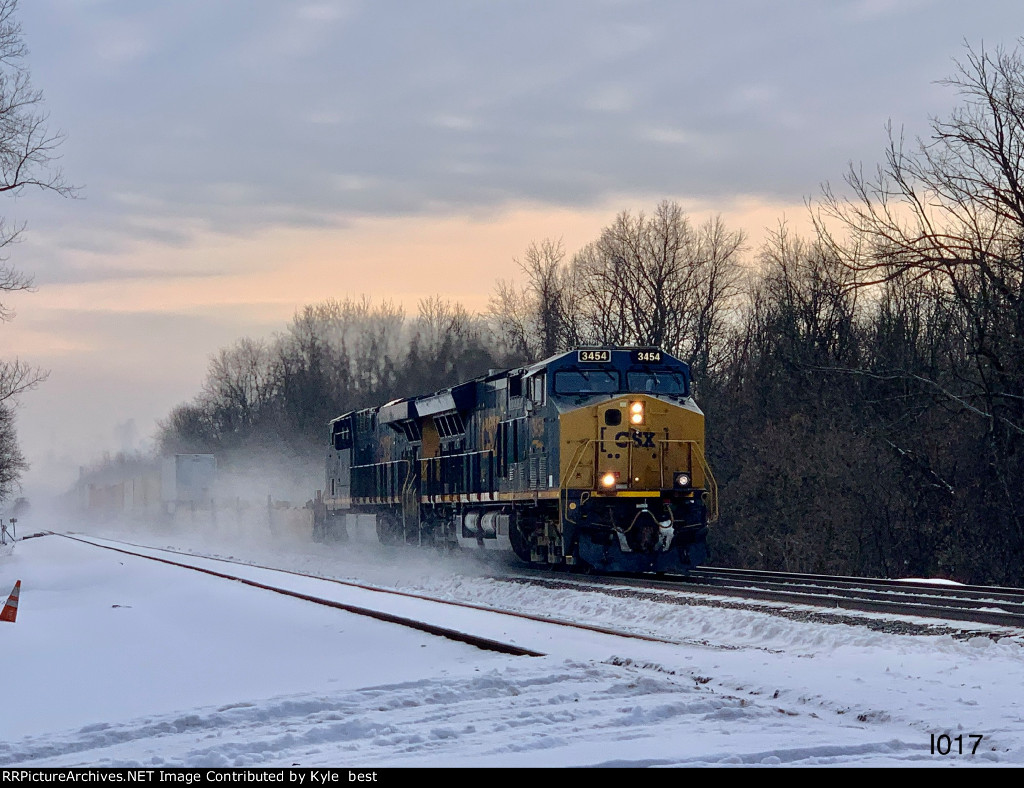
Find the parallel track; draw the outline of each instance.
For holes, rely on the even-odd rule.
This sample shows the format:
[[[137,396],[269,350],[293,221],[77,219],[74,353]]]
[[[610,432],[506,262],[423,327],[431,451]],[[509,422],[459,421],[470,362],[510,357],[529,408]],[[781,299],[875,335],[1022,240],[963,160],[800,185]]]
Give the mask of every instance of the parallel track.
[[[1024,629],[1024,590],[1000,587],[934,584],[922,582],[731,569],[698,568],[685,577],[654,577],[646,575],[593,576],[565,574],[555,576],[543,569],[521,576],[549,583],[592,583],[663,592],[671,591],[809,606],[827,610],[834,609],[991,625]]]
[[[804,601],[826,607],[942,619],[1020,628],[1024,628],[1024,591],[1012,588],[937,584],[915,581],[830,576],[760,571],[707,568],[694,571],[687,582],[712,588],[713,592],[779,601]]]
[[[1024,590],[999,587],[935,584],[920,582],[700,567],[687,577],[615,576],[587,575],[542,570],[510,571],[502,580],[606,591],[611,587],[622,593],[647,591],[693,598],[720,597],[806,606],[828,611],[836,609],[924,619],[1024,629]],[[228,565],[240,564],[369,590],[530,619],[540,622],[585,629],[611,635],[659,641],[663,639],[633,633],[390,589],[224,558],[202,557]],[[190,569],[366,615],[370,615],[428,631],[426,626],[325,600],[239,578],[231,574],[131,551],[132,544],[118,541],[120,548],[65,534],[57,534],[90,544]],[[435,627],[432,633],[465,641],[470,635]],[[197,557],[181,551],[133,545],[150,551],[156,550],[186,557]],[[502,650],[509,644],[477,643],[482,648]]]
[[[244,578],[225,572],[220,572],[186,563],[144,554],[129,549],[107,545],[65,534],[56,534],[84,544],[207,574],[287,596],[392,623],[472,645],[482,649],[519,656],[543,656],[543,654],[505,643],[389,613],[360,606],[351,605]],[[290,572],[287,574],[300,575],[301,573]]]
[[[181,561],[158,557],[129,548],[136,547],[148,551],[165,552],[183,557],[266,570],[288,575],[384,594],[518,618],[553,625],[629,639],[663,643],[678,643],[678,641],[616,629],[447,599],[347,581],[301,572],[254,564],[236,560],[209,556],[198,556],[181,551],[137,545],[105,538],[100,542],[64,533],[48,532],[48,535],[58,536],[92,546],[199,572],[310,602],[385,621],[461,642],[483,649],[518,656],[545,656],[545,654],[508,643],[371,608],[353,605],[238,576],[228,571],[219,571]],[[101,542],[115,542],[117,546]]]

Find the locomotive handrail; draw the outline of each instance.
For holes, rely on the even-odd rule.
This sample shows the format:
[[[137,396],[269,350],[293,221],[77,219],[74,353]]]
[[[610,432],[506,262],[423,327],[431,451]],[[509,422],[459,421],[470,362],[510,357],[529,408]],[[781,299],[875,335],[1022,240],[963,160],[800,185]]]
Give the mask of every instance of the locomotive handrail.
[[[383,462],[373,463],[366,463],[358,465],[349,466],[351,470],[360,470],[368,468],[391,466],[396,466],[410,463],[410,460],[406,459],[401,459],[397,460],[391,460]]]
[[[691,440],[663,439],[658,441],[659,444],[684,444],[688,446],[690,453],[690,468],[695,457],[705,477],[705,486],[708,497],[708,522],[717,521],[719,515],[717,482],[705,458],[700,445],[697,441]],[[665,465],[666,451],[660,451],[661,477],[661,484],[664,489],[666,472]]]
[[[574,455],[565,478],[560,485],[563,489],[568,489],[569,480],[583,458],[584,450],[591,444],[596,444],[600,442],[596,439],[586,439],[581,441],[580,445]],[[592,488],[596,483],[596,475],[597,461],[596,453],[594,458],[595,462],[590,485]]]
[[[435,471],[440,468],[443,462],[475,457],[495,459],[497,455],[492,448],[475,451],[466,451],[453,454],[438,455],[431,457],[421,457],[417,460],[420,464],[421,478],[423,482],[422,494],[430,496],[438,494],[452,494],[450,493],[439,493],[431,488],[436,481],[443,483],[444,479],[435,479]],[[497,487],[492,483],[493,490],[487,492],[497,491]],[[468,488],[462,492],[469,492]]]
[[[406,474],[403,480],[400,496],[404,507],[407,499],[413,491],[416,476],[413,461],[408,459],[403,459],[398,462],[406,463]]]
[[[718,489],[716,481],[699,443],[693,440],[661,439],[657,444],[679,444],[688,446],[690,457],[689,468],[696,461],[703,473],[705,481],[705,491],[707,495],[708,522],[716,522],[719,516]],[[585,455],[586,449],[592,444],[596,446],[603,442],[598,439],[586,439],[581,441],[579,446],[572,456],[566,477],[562,481],[560,492],[560,504],[563,497],[568,501],[569,481]],[[666,485],[666,473],[665,464],[668,446],[661,446],[659,462],[661,475],[661,489],[666,489],[672,485]],[[597,458],[595,453],[591,487],[596,486]],[[630,451],[628,465],[632,473],[632,455]]]
[[[350,467],[350,472],[371,468],[385,468],[392,467],[396,469],[403,464],[407,466],[407,472],[401,483],[403,487],[407,478],[409,477],[411,469],[411,464],[410,460],[403,458],[404,459],[393,460],[377,463],[366,463],[359,465],[354,465]],[[395,496],[389,495],[385,497],[398,497],[402,495],[402,490],[397,490]],[[374,495],[372,496],[350,496],[354,498],[359,497],[379,498],[383,496]]]
[[[412,488],[414,479],[415,477],[413,471],[413,462],[407,459],[403,459],[398,462],[406,463],[407,467],[406,475],[403,481],[402,490],[403,497]]]
[[[592,443],[599,443],[594,439],[588,439],[581,442],[579,447],[576,451],[571,460],[568,470],[564,479],[560,479],[559,500],[560,519],[564,518],[570,522],[576,522],[569,515],[568,505],[569,493],[568,481],[582,460],[585,449]],[[593,461],[595,461],[591,484],[592,487],[596,482],[596,453]],[[590,491],[589,488],[583,495],[588,495]],[[561,531],[561,523],[559,523],[558,530]],[[565,500],[563,504],[563,495]]]

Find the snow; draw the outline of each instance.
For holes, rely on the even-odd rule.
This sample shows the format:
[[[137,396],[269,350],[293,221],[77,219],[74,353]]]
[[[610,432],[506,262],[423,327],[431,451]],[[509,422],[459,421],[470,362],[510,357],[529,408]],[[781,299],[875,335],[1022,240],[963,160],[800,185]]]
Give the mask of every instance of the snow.
[[[0,598],[22,580],[18,621],[0,625],[0,766],[209,766],[512,767],[761,765],[944,766],[1021,765],[1024,761],[1024,633],[989,627],[954,637],[952,621],[925,634],[890,634],[841,617],[831,624],[780,616],[776,607],[713,606],[697,595],[685,605],[668,596],[637,602],[590,590],[554,589],[500,581],[500,568],[461,558],[441,560],[426,552],[208,534],[108,529],[105,535],[159,547],[169,546],[358,582],[359,587],[256,567],[231,566],[254,580],[481,634],[543,653],[542,657],[508,656],[412,629],[56,536],[21,541],[12,555],[0,558]],[[430,596],[637,632],[659,640],[634,640],[432,602]],[[930,754],[931,735],[954,736],[953,755]],[[224,570],[224,563],[151,550],[150,554]],[[410,599],[367,586],[416,591],[422,598]],[[973,756],[971,733],[984,737]]]

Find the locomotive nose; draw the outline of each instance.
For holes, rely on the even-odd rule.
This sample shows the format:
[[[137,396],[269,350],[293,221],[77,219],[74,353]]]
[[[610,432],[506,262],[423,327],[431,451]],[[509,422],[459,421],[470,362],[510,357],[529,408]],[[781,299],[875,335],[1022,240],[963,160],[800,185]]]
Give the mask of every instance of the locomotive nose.
[[[668,434],[665,428],[665,414],[660,411],[658,401],[650,397],[633,394],[597,408],[598,432],[597,436],[595,492],[612,493],[627,491],[655,491],[661,489],[661,446],[659,440]]]

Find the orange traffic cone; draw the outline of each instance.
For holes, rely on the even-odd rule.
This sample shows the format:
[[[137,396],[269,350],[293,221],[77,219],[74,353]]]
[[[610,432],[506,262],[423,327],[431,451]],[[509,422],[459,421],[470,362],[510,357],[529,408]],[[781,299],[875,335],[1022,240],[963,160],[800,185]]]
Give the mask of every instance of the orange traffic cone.
[[[0,611],[0,621],[15,623],[17,614],[21,582],[19,579],[16,583],[2,611]]]

